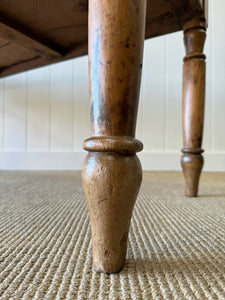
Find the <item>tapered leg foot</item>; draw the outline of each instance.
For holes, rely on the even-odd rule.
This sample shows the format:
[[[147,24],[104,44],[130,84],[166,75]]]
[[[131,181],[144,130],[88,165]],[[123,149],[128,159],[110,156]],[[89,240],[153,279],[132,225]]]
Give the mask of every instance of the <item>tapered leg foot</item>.
[[[124,265],[126,260],[127,240],[129,230],[130,220],[134,204],[141,184],[142,176],[141,166],[138,158],[135,154],[131,155],[123,155],[116,153],[89,153],[86,158],[83,169],[83,184],[90,215],[92,234],[93,260],[93,267],[98,271],[106,273],[116,273],[120,271]]]
[[[181,159],[181,163],[186,184],[186,196],[191,197],[196,197],[198,193],[199,178],[203,167],[204,160],[201,154],[204,151],[201,149],[203,132],[204,114],[205,90],[205,55],[203,54],[203,50],[206,34],[205,22],[200,19],[194,19],[185,25],[184,30],[184,40],[186,51],[186,55],[184,59],[183,74],[183,140],[184,148],[182,149],[183,155]]]

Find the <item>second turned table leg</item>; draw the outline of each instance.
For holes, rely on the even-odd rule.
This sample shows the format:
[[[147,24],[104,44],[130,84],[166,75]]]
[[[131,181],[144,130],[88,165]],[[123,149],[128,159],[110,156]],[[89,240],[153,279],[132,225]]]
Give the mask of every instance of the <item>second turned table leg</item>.
[[[206,70],[205,56],[203,50],[206,37],[206,23],[200,19],[194,19],[186,24],[184,28],[184,40],[186,51],[186,55],[184,59],[183,76],[183,141],[184,147],[182,150],[183,154],[181,160],[184,175],[186,183],[186,196],[191,197],[196,197],[198,192],[199,179],[203,165],[203,158],[202,153],[203,151],[201,147],[202,143],[204,116],[205,88],[205,68]]]

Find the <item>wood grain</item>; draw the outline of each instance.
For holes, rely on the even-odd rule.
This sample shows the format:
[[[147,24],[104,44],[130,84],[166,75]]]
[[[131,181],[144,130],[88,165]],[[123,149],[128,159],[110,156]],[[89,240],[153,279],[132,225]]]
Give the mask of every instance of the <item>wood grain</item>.
[[[36,53],[36,55],[43,55],[49,57],[49,59],[57,57],[62,57],[65,53],[65,49],[64,49],[58,45],[43,39],[42,37],[33,34],[28,31],[29,30],[24,29],[17,24],[10,21],[10,22],[6,19],[0,16],[0,35],[10,43],[13,42],[25,48],[30,50],[32,52]]]

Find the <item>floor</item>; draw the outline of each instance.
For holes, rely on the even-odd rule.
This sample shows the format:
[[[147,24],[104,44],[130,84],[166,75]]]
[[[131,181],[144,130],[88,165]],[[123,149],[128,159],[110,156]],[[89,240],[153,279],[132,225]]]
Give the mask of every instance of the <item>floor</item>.
[[[200,193],[197,199],[184,197],[184,184],[182,174],[178,172],[145,172],[143,183],[133,214],[130,231],[126,265],[120,274],[110,275],[101,274],[92,270],[91,238],[89,220],[81,183],[80,172],[15,172],[1,171],[0,177],[0,299],[136,299],[225,299],[225,173],[203,173],[201,180]]]

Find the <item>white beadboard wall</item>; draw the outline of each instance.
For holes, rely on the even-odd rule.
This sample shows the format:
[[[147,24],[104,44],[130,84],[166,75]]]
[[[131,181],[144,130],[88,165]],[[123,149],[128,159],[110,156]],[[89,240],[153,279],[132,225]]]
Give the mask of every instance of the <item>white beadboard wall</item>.
[[[85,153],[82,149],[82,141],[90,135],[88,87],[88,67],[87,56],[12,76],[0,80],[0,169],[10,170],[15,169],[20,170],[37,169],[64,170],[81,169]],[[145,41],[144,60],[141,93],[136,137],[144,143],[144,151],[139,155],[144,170],[180,170],[180,150],[182,143],[181,111],[182,107],[182,59],[184,55],[183,37],[181,32]],[[225,4],[224,0],[209,1],[209,23],[208,36],[205,49],[207,56],[207,78],[205,127],[203,145],[205,151],[205,170],[218,171],[225,171],[225,40],[224,36],[225,28],[225,20],[224,16]]]

